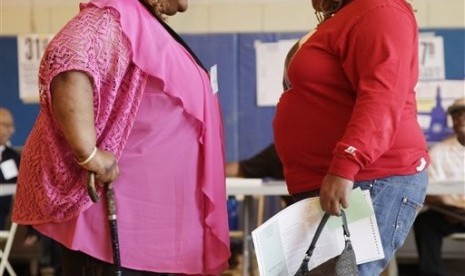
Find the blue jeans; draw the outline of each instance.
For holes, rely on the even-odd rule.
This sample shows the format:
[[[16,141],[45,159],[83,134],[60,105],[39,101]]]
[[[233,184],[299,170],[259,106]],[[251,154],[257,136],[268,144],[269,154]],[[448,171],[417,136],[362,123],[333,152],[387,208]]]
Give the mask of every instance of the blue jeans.
[[[358,265],[359,274],[362,276],[368,276],[379,275],[385,268],[397,249],[402,246],[412,226],[416,216],[422,207],[425,198],[428,181],[428,175],[426,169],[424,171],[413,175],[401,176],[393,176],[375,180],[355,182],[354,188],[359,187],[364,190],[369,188],[384,250],[385,259],[383,259]]]

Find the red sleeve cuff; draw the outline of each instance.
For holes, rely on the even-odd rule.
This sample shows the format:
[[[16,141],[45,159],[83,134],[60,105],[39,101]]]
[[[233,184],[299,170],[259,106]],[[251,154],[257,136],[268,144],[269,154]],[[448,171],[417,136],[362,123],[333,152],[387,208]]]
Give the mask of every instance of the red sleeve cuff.
[[[333,153],[333,156],[328,172],[329,173],[340,176],[353,181],[355,179],[355,175],[367,164],[369,159],[354,146],[345,143],[339,142],[336,147]]]
[[[360,170],[361,169],[358,163],[354,160],[352,160],[345,156],[341,155],[334,155],[329,168],[328,173],[330,173],[350,180],[354,181],[355,176]]]

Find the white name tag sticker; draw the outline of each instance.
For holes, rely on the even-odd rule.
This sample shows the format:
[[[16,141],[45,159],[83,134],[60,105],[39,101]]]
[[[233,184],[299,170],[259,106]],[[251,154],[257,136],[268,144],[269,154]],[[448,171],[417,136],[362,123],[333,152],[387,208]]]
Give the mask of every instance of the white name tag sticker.
[[[215,63],[210,69],[210,78],[211,86],[213,94],[216,94],[219,90],[218,85],[217,70],[217,66]]]
[[[8,180],[18,176],[18,169],[14,160],[15,159],[10,159],[0,163],[0,169],[3,175],[5,180]]]

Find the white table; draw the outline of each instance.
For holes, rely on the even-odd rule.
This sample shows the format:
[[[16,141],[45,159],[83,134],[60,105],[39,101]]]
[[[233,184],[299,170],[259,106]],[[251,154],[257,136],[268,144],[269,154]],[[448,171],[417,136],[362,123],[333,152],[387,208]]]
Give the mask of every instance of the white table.
[[[452,180],[448,181],[438,181],[430,182],[427,189],[427,194],[430,195],[451,195],[449,194],[464,195],[465,193],[465,181],[461,180]]]
[[[288,195],[288,192],[285,181],[279,181],[273,180],[267,181],[262,179],[230,178],[226,178],[227,195],[244,196],[243,221],[244,234],[243,243],[243,275],[252,275],[248,273],[251,268],[250,263],[250,247],[251,231],[249,223],[250,221],[250,215],[254,212],[253,196],[275,196]],[[462,181],[456,180],[458,181],[448,181],[430,182],[427,190],[427,194],[432,195],[461,194],[465,194],[465,183]]]
[[[250,215],[253,211],[253,196],[262,195],[286,195],[288,194],[285,182],[283,181],[264,181],[260,179],[230,178],[226,178],[227,194],[229,195],[240,196],[240,195],[244,196],[243,221],[244,228],[243,249],[243,275],[248,275],[248,271],[250,267],[250,248],[249,242],[251,230],[249,225]],[[15,194],[16,188],[16,184],[0,184],[0,196]]]
[[[243,275],[249,275],[248,272],[250,268],[250,243],[249,243],[251,231],[249,223],[251,214],[254,210],[253,199],[254,196],[277,196],[288,195],[288,190],[284,181],[269,180],[244,178],[226,178],[226,184],[227,194],[234,196],[244,196],[243,221],[244,234],[243,243]],[[441,181],[439,182],[431,182],[428,187],[427,194],[435,195],[456,194],[465,194],[465,183],[462,181]],[[0,196],[14,194],[16,190],[16,184],[0,184]]]
[[[227,194],[233,196],[244,196],[243,207],[243,214],[242,218],[243,222],[243,233],[244,231],[243,240],[243,275],[252,275],[250,261],[251,256],[250,253],[250,237],[251,231],[249,223],[250,221],[250,215],[253,211],[254,206],[253,201],[253,196],[275,196],[288,195],[287,187],[285,182],[272,180],[268,181],[260,179],[240,178],[226,178],[226,182]]]

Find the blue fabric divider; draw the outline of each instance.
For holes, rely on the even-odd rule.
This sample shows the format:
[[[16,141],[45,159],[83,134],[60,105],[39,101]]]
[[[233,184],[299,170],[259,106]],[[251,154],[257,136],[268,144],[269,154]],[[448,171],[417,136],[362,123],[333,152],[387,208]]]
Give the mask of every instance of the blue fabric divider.
[[[225,147],[227,160],[231,161],[250,157],[273,141],[272,122],[275,111],[275,107],[257,107],[256,102],[256,74],[254,41],[273,42],[283,39],[296,39],[304,34],[300,32],[285,32],[283,33],[232,33],[210,34],[183,34],[182,36],[197,54],[207,68],[217,63],[218,69],[219,93],[223,111],[226,143]],[[0,105],[10,109],[13,113],[16,123],[16,132],[12,139],[13,145],[19,146],[23,145],[31,129],[39,109],[39,104],[23,104],[19,98],[17,52],[17,46],[16,37],[3,35],[0,39]],[[444,43],[447,79],[464,79],[465,43],[465,29],[426,29],[420,31],[430,31],[444,37]]]
[[[209,69],[216,64],[218,76],[219,95],[222,108],[223,116],[225,139],[225,150],[227,159],[231,160],[235,160],[239,149],[238,140],[239,133],[236,119],[238,110],[237,83],[237,71],[238,55],[237,51],[238,43],[238,34],[209,34],[207,35],[182,35],[182,37],[197,55],[207,69]]]
[[[465,79],[465,29],[422,29],[421,32],[434,32],[436,36],[442,36],[444,40],[444,46],[446,70],[446,79],[459,79],[457,80]]]
[[[15,121],[16,127],[16,132],[13,136],[11,141],[13,145],[18,146],[24,145],[26,139],[35,121],[35,119],[39,111],[39,104],[24,104],[19,97],[18,63],[17,40],[16,36],[9,36],[7,37],[0,37],[0,106],[7,108],[11,111]]]
[[[257,107],[256,80],[256,55],[254,45],[255,41],[268,42],[276,42],[280,40],[297,39],[301,37],[304,33],[252,33],[250,34],[241,34],[239,37],[239,47],[238,51],[239,55],[239,75],[238,96],[239,100],[238,119],[239,141],[239,159],[250,157],[268,145],[273,142],[272,122],[275,114],[275,107]],[[283,67],[283,64],[278,65]]]

